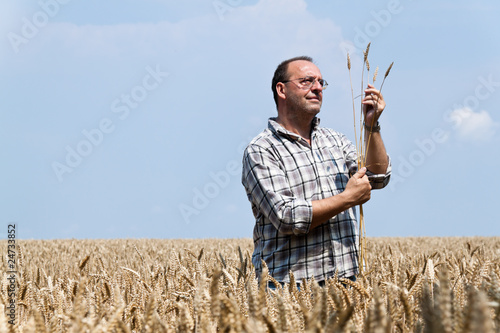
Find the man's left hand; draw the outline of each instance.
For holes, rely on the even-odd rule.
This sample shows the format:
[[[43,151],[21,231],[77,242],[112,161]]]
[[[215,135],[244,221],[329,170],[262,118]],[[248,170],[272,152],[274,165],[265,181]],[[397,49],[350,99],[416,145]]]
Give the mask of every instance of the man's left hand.
[[[386,104],[380,91],[376,89],[372,84],[368,84],[368,88],[364,90],[365,94],[365,97],[362,102],[365,121],[365,124],[369,126],[376,123],[385,108]]]

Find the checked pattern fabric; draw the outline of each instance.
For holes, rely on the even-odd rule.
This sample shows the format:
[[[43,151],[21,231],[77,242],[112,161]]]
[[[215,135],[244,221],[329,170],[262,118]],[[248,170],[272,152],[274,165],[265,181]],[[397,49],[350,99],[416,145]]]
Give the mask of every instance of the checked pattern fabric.
[[[351,174],[357,171],[356,148],[344,135],[330,129],[319,127],[319,118],[314,118],[311,136],[311,145],[303,138],[287,130],[277,123],[275,118],[270,118],[267,128],[250,142],[243,154],[242,182],[245,188],[256,221],[253,233],[254,249],[252,260],[259,278],[262,271],[262,260],[266,263],[270,274],[277,280],[285,283],[289,282],[289,272],[292,271],[296,280],[314,277],[316,281],[322,281],[338,272],[338,277],[349,277],[358,274],[358,231],[355,208],[349,209],[333,217],[329,221],[314,229],[310,229],[312,218],[312,201],[318,200],[339,194],[344,190]],[[376,175],[367,172],[373,189],[380,189],[388,184],[391,172],[390,162],[386,174]]]

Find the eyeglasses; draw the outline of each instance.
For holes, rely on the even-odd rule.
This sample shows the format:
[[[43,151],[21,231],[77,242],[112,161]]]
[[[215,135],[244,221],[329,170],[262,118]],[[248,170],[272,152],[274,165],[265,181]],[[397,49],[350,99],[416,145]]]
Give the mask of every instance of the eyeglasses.
[[[293,81],[299,81],[301,88],[307,89],[311,89],[311,88],[317,80],[322,87],[322,91],[326,89],[328,85],[327,81],[323,79],[317,79],[316,77],[308,76],[307,77],[294,79],[285,81],[280,81],[283,83],[287,83]]]

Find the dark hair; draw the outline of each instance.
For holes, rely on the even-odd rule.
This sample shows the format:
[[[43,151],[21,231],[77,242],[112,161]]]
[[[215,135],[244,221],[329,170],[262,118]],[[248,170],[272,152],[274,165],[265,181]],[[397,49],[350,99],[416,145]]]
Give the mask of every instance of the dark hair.
[[[295,61],[302,60],[308,61],[312,63],[313,61],[312,57],[306,56],[299,56],[284,61],[279,64],[274,73],[274,75],[272,81],[272,85],[273,97],[277,108],[278,106],[278,97],[276,87],[277,83],[280,82],[286,81],[289,79],[288,70],[288,66],[290,63]]]

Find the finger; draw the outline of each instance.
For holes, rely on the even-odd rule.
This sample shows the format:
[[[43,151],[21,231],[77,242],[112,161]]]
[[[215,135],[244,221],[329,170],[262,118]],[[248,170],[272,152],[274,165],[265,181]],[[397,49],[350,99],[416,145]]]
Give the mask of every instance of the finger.
[[[379,102],[384,100],[382,95],[381,94],[377,94],[373,93],[374,94],[367,94],[364,98],[364,100],[374,100]]]
[[[366,168],[362,168],[357,171],[357,172],[352,175],[352,178],[359,179],[360,179],[364,176],[366,172]]]
[[[365,100],[370,100],[383,101],[383,96],[382,96],[379,91],[378,93],[366,93],[364,99]]]
[[[366,103],[371,102],[369,103],[374,102],[376,102],[377,98],[372,95],[368,95],[370,96],[367,96],[361,101],[366,104]]]
[[[382,103],[383,102],[379,101],[376,99],[370,98],[372,99],[366,99],[362,101],[362,104],[369,105],[381,105]]]
[[[379,105],[379,106],[383,104],[379,102],[378,102],[375,100],[366,100],[368,101],[363,101],[363,104],[368,105],[373,105],[371,106]]]
[[[371,101],[375,101],[375,102],[379,99],[375,96],[373,95],[370,95],[366,96],[363,100],[363,102]]]
[[[377,99],[376,97],[373,97],[369,98],[365,98],[362,102],[362,104],[366,105],[370,105],[375,107],[378,109],[384,109],[385,107],[385,101],[382,99]]]
[[[356,179],[360,179],[364,177],[366,173],[366,167],[361,167],[363,168],[359,169],[353,177],[358,178]]]
[[[374,88],[367,88],[369,89],[365,89],[365,94],[368,95],[373,94],[371,95],[376,95],[380,97],[382,97],[381,93],[380,92],[380,91]]]

